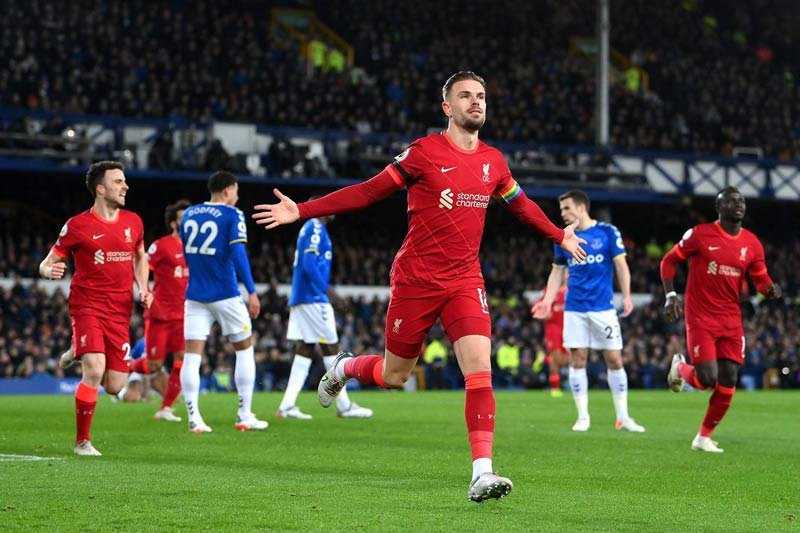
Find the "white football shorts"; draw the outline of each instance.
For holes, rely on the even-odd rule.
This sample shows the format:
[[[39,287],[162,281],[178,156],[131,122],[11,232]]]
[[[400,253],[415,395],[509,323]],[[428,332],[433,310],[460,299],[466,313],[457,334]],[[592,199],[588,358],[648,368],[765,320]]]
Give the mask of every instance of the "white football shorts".
[[[339,342],[333,308],[330,303],[309,303],[301,304],[291,307],[290,312],[287,333],[287,340],[300,340],[308,344],[334,344]]]
[[[599,350],[622,350],[623,342],[618,318],[615,308],[603,311],[580,312],[570,311],[564,311],[563,344],[565,348],[585,348]]]
[[[184,322],[184,335],[186,340],[206,340],[214,322],[219,323],[223,334],[232,342],[243,341],[252,335],[252,325],[247,308],[242,298],[238,296],[222,300],[211,302],[200,302],[187,299],[185,303]]]

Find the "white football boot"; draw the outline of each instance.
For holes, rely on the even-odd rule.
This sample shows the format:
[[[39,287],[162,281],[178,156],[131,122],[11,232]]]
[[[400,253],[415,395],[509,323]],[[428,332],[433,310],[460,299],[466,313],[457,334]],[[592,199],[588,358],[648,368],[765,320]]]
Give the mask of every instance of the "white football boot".
[[[318,398],[321,405],[326,408],[330,406],[334,401],[346,384],[346,379],[342,380],[338,379],[335,372],[337,368],[340,364],[344,364],[345,359],[355,357],[351,352],[340,352],[336,357],[330,367],[322,377],[318,386]]]
[[[74,355],[74,351],[71,346],[69,349],[60,355],[59,360],[59,365],[62,369],[66,369],[72,366],[76,361]]]
[[[243,417],[241,416],[237,416],[237,420],[234,426],[236,430],[241,431],[264,430],[268,428],[269,424],[267,421],[257,419],[257,418],[253,413],[249,413]]]
[[[103,456],[92,444],[90,440],[84,440],[79,442],[75,444],[74,451],[75,455],[82,456]]]
[[[678,368],[681,363],[685,363],[685,355],[676,352],[673,356],[669,372],[667,377],[668,387],[674,392],[679,392],[683,389],[685,382],[679,373]]]
[[[285,419],[312,420],[312,415],[306,413],[300,410],[300,408],[295,405],[288,408],[283,409],[279,409],[276,414],[277,417]]]
[[[158,410],[154,415],[154,419],[159,420],[163,420],[171,422],[179,422],[183,419],[175,415],[171,407],[165,407]]]
[[[644,427],[639,424],[631,417],[628,417],[623,420],[615,420],[615,429],[620,430],[625,430],[630,432],[639,433],[643,433],[646,431]]]
[[[206,424],[201,418],[200,420],[196,421],[189,420],[189,431],[196,434],[205,433],[209,433],[213,431],[211,427]]]
[[[578,418],[572,427],[572,431],[581,432],[587,432],[590,428],[590,417],[584,418]]]
[[[468,499],[476,503],[480,503],[488,499],[499,499],[509,494],[513,488],[513,484],[510,479],[503,477],[491,472],[485,472],[472,482],[468,490]]]
[[[367,419],[373,417],[373,412],[371,409],[363,407],[351,401],[349,408],[345,410],[339,410],[337,407],[337,416],[342,418],[346,418]]]
[[[723,453],[724,450],[718,447],[718,443],[714,441],[709,437],[704,437],[698,434],[697,434],[693,440],[691,446],[692,451],[693,450],[714,453]]]

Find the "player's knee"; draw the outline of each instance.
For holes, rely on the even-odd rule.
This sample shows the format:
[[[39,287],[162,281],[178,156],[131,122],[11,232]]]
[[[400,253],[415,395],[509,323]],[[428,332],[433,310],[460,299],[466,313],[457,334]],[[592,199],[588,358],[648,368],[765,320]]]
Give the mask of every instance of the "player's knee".
[[[104,388],[107,394],[114,395],[118,394],[122,389],[123,387],[119,385],[114,383],[109,382],[105,384],[104,383]]]
[[[716,368],[700,367],[696,367],[696,374],[698,379],[703,386],[707,388],[712,388],[716,386],[718,379],[718,373]]]
[[[148,371],[151,373],[159,371],[163,366],[163,361],[159,360],[149,360],[147,361]]]

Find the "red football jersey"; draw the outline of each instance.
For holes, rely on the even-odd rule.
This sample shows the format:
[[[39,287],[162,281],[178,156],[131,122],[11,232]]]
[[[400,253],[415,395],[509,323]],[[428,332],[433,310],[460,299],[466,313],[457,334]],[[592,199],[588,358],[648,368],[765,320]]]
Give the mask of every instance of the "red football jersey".
[[[755,235],[744,228],[734,237],[724,231],[718,222],[701,224],[687,231],[675,249],[677,254],[684,260],[688,259],[688,278],[685,294],[685,315],[687,323],[710,329],[741,328],[741,318],[740,297],[745,272],[752,276],[766,273],[766,267],[763,246]]]
[[[183,253],[183,246],[179,237],[168,235],[157,240],[150,245],[148,252],[150,268],[154,277],[153,293],[154,297],[152,305],[148,312],[147,316],[158,320],[183,320],[184,312],[184,304],[189,272]]]
[[[118,320],[129,320],[132,309],[135,252],[143,244],[143,225],[139,216],[127,210],[119,210],[116,221],[105,221],[90,209],[69,219],[62,229],[52,250],[60,257],[73,257],[75,271],[70,284],[69,307],[71,315],[89,313]]]
[[[566,286],[562,286],[558,291],[555,299],[552,305],[552,312],[550,317],[545,321],[544,328],[545,337],[554,338],[561,338],[563,334],[564,310],[566,290]]]
[[[438,133],[416,140],[387,168],[397,183],[408,188],[408,233],[394,260],[391,273],[391,285],[412,285],[440,289],[483,284],[483,279],[478,256],[484,227],[486,210],[493,196],[510,201],[519,194],[519,189],[501,152],[480,141],[474,150],[466,151],[455,145],[446,134]]]

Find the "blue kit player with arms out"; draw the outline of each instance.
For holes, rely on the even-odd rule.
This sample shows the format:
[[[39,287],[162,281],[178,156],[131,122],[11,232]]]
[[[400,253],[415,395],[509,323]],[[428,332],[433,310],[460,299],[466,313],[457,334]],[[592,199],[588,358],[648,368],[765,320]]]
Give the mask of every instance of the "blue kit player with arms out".
[[[602,350],[608,369],[608,381],[616,413],[615,429],[642,433],[646,430],[628,415],[627,396],[627,375],[623,366],[621,352],[623,346],[620,327],[613,301],[613,275],[615,271],[623,298],[623,316],[628,316],[633,309],[630,288],[630,274],[621,235],[615,226],[592,219],[589,214],[590,200],[584,191],[572,190],[558,197],[562,219],[568,224],[578,223],[576,234],[587,242],[587,258],[580,263],[556,246],[554,263],[548,279],[545,295],[533,308],[534,317],[541,318],[549,315],[554,300],[568,270],[567,291],[564,315],[563,344],[570,352],[569,380],[579,417],[571,429],[582,432],[590,428],[588,405],[588,383],[586,368],[589,349]]]
[[[319,344],[326,370],[330,368],[339,350],[334,311],[329,298],[329,282],[333,254],[332,243],[326,226],[334,217],[328,216],[309,219],[302,227],[298,236],[293,266],[292,288],[289,301],[290,311],[287,335],[287,340],[295,341],[295,354],[286,389],[277,413],[278,417],[307,420],[312,418],[311,414],[304,413],[296,405],[297,397],[305,382],[312,362],[311,358],[315,344]],[[350,400],[344,388],[336,399],[337,415],[344,418],[370,418],[373,414],[371,410],[360,406]]]
[[[181,220],[180,235],[184,248],[184,254],[190,274],[186,297],[184,321],[185,353],[180,378],[189,419],[189,430],[195,433],[211,432],[211,428],[203,421],[198,404],[201,359],[207,337],[214,322],[219,323],[223,335],[229,339],[236,351],[235,380],[239,401],[235,428],[241,431],[266,429],[269,423],[257,419],[250,409],[255,379],[255,364],[253,347],[251,319],[259,315],[260,305],[246,252],[247,231],[243,213],[235,207],[238,200],[238,182],[233,174],[221,171],[213,174],[208,181],[208,189],[211,195],[210,201],[188,207]],[[245,286],[249,295],[247,305],[242,299],[238,285],[240,280]]]

